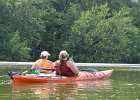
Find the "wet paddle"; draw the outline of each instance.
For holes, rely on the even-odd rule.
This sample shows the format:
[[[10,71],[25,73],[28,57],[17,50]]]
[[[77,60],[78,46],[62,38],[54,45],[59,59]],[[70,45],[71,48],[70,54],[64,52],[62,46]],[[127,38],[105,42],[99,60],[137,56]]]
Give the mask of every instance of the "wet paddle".
[[[94,68],[89,68],[85,69],[81,69],[80,71],[84,71],[93,72],[98,72],[98,70]]]

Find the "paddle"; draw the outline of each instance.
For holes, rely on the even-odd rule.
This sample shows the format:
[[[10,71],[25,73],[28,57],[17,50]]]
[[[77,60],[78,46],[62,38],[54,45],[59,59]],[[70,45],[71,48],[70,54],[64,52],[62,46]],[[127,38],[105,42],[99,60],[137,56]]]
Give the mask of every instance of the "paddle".
[[[52,71],[52,72],[56,69],[52,68],[39,68],[35,69],[27,70],[21,73],[26,74],[28,72],[30,72],[34,74],[39,74],[41,71],[45,70]]]
[[[30,71],[32,74],[39,74],[41,70],[49,70],[54,71],[54,69],[52,68],[48,69],[44,68],[38,68],[35,70],[28,70],[21,73],[19,72],[8,72],[8,74],[11,78],[12,80],[12,76],[16,74],[21,75],[26,73]],[[81,69],[80,71],[94,72],[98,72],[99,71],[94,68],[89,68],[87,69]],[[44,76],[38,76],[41,77],[60,77],[61,79],[61,76],[59,75],[51,76],[47,76],[47,74]],[[33,71],[35,72],[32,72]]]
[[[42,71],[45,70],[52,71],[52,72],[56,70],[53,68],[38,68],[34,70],[27,70],[23,72],[22,73],[22,74],[26,74],[27,72],[31,72],[33,74],[38,74]],[[81,69],[80,71],[84,71],[93,72],[98,72],[98,70],[94,68],[89,68],[85,69]]]
[[[31,70],[31,73],[36,74],[38,74],[44,70],[51,71],[53,72],[55,69],[53,68],[38,68],[34,70]]]
[[[21,73],[25,74],[30,71],[27,70]]]
[[[93,72],[98,72],[98,70],[94,68],[89,68],[85,69],[81,69],[80,71],[84,71]],[[51,68],[45,69],[47,68],[38,68],[35,70],[40,72],[42,70],[55,71],[55,69]]]
[[[52,68],[37,68],[36,70],[40,71],[43,70],[54,71],[56,69]]]
[[[90,68],[86,69],[82,69],[79,71],[83,71],[94,72],[98,72],[98,70],[94,68]]]

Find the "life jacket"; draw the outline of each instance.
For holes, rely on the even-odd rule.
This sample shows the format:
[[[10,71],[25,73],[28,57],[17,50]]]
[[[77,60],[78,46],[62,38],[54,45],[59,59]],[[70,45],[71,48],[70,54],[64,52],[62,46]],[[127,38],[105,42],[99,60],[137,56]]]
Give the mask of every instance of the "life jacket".
[[[71,69],[67,66],[67,61],[65,60],[62,65],[61,67],[62,71],[61,75],[64,76],[69,76],[70,77],[74,76],[74,74]],[[58,65],[59,67],[59,61],[56,61],[55,66],[54,65],[55,69],[56,75],[59,75],[59,70]]]
[[[44,68],[49,69],[47,68],[52,68],[53,64],[52,62],[46,59],[40,59],[36,61],[35,65],[35,69],[40,68]]]

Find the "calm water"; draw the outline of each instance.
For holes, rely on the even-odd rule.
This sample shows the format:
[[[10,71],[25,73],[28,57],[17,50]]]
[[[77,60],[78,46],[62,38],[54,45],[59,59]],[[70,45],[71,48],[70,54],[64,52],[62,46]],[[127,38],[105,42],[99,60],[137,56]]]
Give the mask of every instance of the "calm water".
[[[22,70],[21,67],[1,67],[0,65],[0,100],[140,100],[140,69],[115,69],[110,79],[108,80],[88,81],[83,81],[71,83],[55,83],[35,84],[12,84],[11,80],[10,79],[7,75],[7,72],[12,70],[13,71],[21,71],[21,72],[26,70],[25,67]],[[110,68],[105,68],[108,69]]]

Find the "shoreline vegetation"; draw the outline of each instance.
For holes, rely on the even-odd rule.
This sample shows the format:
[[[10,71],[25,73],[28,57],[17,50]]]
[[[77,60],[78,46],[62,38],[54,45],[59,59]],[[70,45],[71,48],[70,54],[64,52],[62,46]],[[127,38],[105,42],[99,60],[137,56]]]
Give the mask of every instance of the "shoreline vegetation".
[[[44,0],[0,0],[0,61],[4,61],[27,62],[34,62],[39,56],[40,52],[45,50],[49,52],[51,55],[49,59],[53,61],[57,60],[59,52],[62,50],[68,51],[70,55],[74,60],[76,62],[83,63],[81,62],[98,63],[118,63],[139,64],[140,62],[140,1],[138,0],[104,0]]]
[[[77,67],[82,67],[80,68],[85,67],[89,67],[104,68],[104,67],[107,68],[140,68],[140,64],[125,64],[121,63],[123,64],[117,63],[75,63]],[[35,62],[0,62],[0,66],[32,66],[34,63]]]

